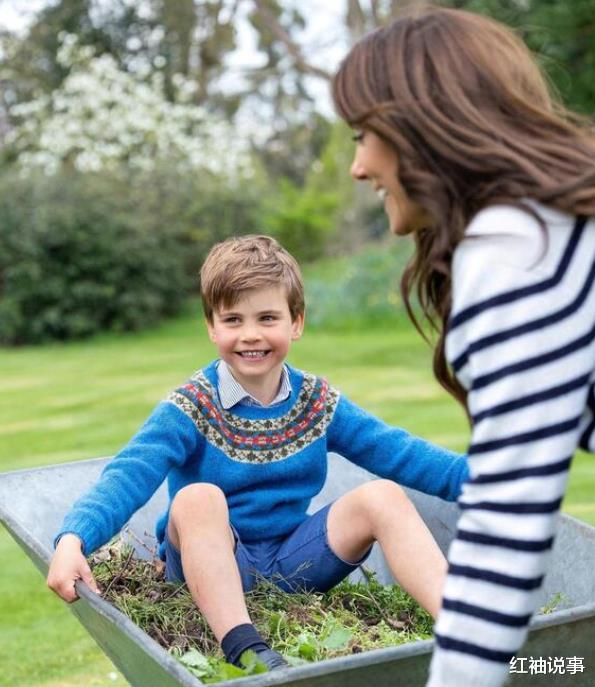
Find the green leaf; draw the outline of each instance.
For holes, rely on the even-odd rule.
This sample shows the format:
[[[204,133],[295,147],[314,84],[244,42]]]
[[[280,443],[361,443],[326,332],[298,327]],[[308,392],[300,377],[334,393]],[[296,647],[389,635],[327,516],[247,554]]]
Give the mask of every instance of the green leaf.
[[[191,649],[181,656],[179,660],[185,665],[196,670],[202,671],[205,673],[209,671],[209,662],[206,656],[205,656],[196,649]]]
[[[298,651],[299,655],[308,660],[311,661],[315,660],[319,645],[317,638],[311,634],[303,633],[298,637]]]
[[[269,628],[271,635],[276,635],[287,625],[286,617],[285,613],[279,612],[275,612],[271,614],[269,621]]]
[[[242,653],[240,660],[246,674],[250,675],[255,674],[259,674],[268,672],[268,668],[265,663],[258,659],[258,655],[253,650],[247,650]]]
[[[347,627],[337,627],[324,639],[320,643],[323,648],[330,650],[338,650],[343,648],[347,645],[353,634]]]
[[[219,667],[217,677],[221,680],[229,679],[233,679],[246,676],[246,671],[234,665],[227,663],[222,663]]]

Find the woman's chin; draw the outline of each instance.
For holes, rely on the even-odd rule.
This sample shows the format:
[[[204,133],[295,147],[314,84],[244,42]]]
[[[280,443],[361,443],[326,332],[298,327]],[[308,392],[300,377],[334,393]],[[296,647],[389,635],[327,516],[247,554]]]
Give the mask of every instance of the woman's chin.
[[[390,233],[396,236],[405,236],[410,233],[411,233],[412,229],[408,226],[405,225],[402,221],[394,222],[389,219],[389,229]]]

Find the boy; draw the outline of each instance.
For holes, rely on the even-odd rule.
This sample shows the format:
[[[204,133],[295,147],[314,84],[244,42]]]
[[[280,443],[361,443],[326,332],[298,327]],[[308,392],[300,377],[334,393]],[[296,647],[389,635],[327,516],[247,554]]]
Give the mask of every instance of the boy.
[[[287,665],[283,658],[269,648],[251,623],[242,594],[255,584],[255,574],[264,575],[288,591],[304,589],[328,590],[364,562],[375,540],[379,542],[396,579],[436,618],[447,564],[428,530],[397,482],[453,501],[467,476],[467,460],[386,425],[350,402],[323,379],[290,367],[285,361],[291,342],[300,338],[304,324],[303,284],[298,264],[274,239],[264,236],[243,236],[215,245],[201,269],[201,293],[209,335],[220,357],[201,370],[157,407],[138,433],[105,469],[97,485],[73,505],[56,537],[56,549],[48,575],[48,585],[68,602],[76,600],[74,582],[79,578],[98,591],[85,557],[112,537],[168,477],[170,501],[168,511],[157,524],[157,534],[168,580],[185,580],[196,604],[208,622],[229,662],[239,664],[242,653],[251,648],[271,670]],[[306,516],[306,508],[325,482],[328,451],[334,451],[384,478],[361,485],[313,515]]]

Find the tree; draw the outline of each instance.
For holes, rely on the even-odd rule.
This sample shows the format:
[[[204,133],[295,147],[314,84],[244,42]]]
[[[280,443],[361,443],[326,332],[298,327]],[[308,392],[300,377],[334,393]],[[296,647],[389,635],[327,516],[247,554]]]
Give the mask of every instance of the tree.
[[[299,0],[145,0],[140,4],[129,0],[58,0],[41,11],[25,37],[0,34],[4,112],[0,112],[0,132],[12,126],[7,110],[11,104],[30,101],[34,92],[52,93],[68,75],[68,70],[56,60],[59,32],[65,30],[78,36],[80,44],[92,46],[98,56],[109,53],[121,69],[148,79],[155,70],[163,75],[165,96],[172,101],[175,97],[174,74],[181,74],[196,84],[192,101],[237,123],[240,134],[250,139],[273,179],[282,174],[303,185],[310,165],[325,145],[326,126],[313,84],[327,84],[337,64],[327,64],[316,47],[308,43],[305,36],[316,16]],[[541,59],[556,88],[571,108],[589,114],[595,109],[595,24],[592,20],[593,0],[573,0],[572,4],[553,0],[437,0],[438,4],[467,9],[493,16],[517,28]],[[333,37],[346,49],[363,34],[389,21],[396,11],[421,0],[344,0],[342,14]],[[262,58],[259,65],[231,65],[238,43],[238,27],[254,33],[255,49]]]
[[[39,169],[49,174],[55,173],[65,164],[85,173],[124,166],[148,171],[164,161],[181,169],[203,169],[228,178],[240,177],[249,164],[246,146],[233,134],[233,130],[226,120],[192,103],[196,85],[181,74],[171,76],[174,101],[166,97],[164,76],[156,71],[148,81],[121,68],[110,54],[97,55],[93,47],[80,45],[76,36],[62,33],[56,60],[69,73],[60,86],[51,92],[12,107],[10,113],[16,125],[6,137],[7,149],[13,160],[23,169]]]
[[[550,79],[554,89],[569,108],[586,115],[592,115],[595,110],[595,24],[593,20],[595,8],[593,0],[573,0],[567,3],[556,0],[443,0],[440,4],[473,11],[491,16],[515,28],[534,52]]]

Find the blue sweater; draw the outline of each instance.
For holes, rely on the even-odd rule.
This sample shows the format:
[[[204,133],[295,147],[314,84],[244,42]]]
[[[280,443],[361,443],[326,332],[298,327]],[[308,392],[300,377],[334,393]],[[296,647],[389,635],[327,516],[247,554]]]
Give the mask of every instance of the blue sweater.
[[[67,532],[76,534],[83,541],[83,551],[88,555],[118,532],[138,508],[143,506],[167,476],[170,501],[182,487],[196,482],[211,483],[220,487],[226,495],[231,521],[243,541],[249,542],[289,535],[305,518],[310,501],[322,489],[327,473],[327,452],[336,452],[365,469],[409,487],[450,500],[456,500],[468,475],[467,461],[464,457],[437,447],[383,422],[349,401],[323,379],[289,367],[292,392],[287,400],[272,408],[237,405],[228,410],[223,409],[218,399],[216,363],[211,363],[160,403],[130,442],[106,467],[96,485],[76,502],[66,517],[56,539]],[[168,515],[167,511],[157,522],[157,538],[162,545]]]

